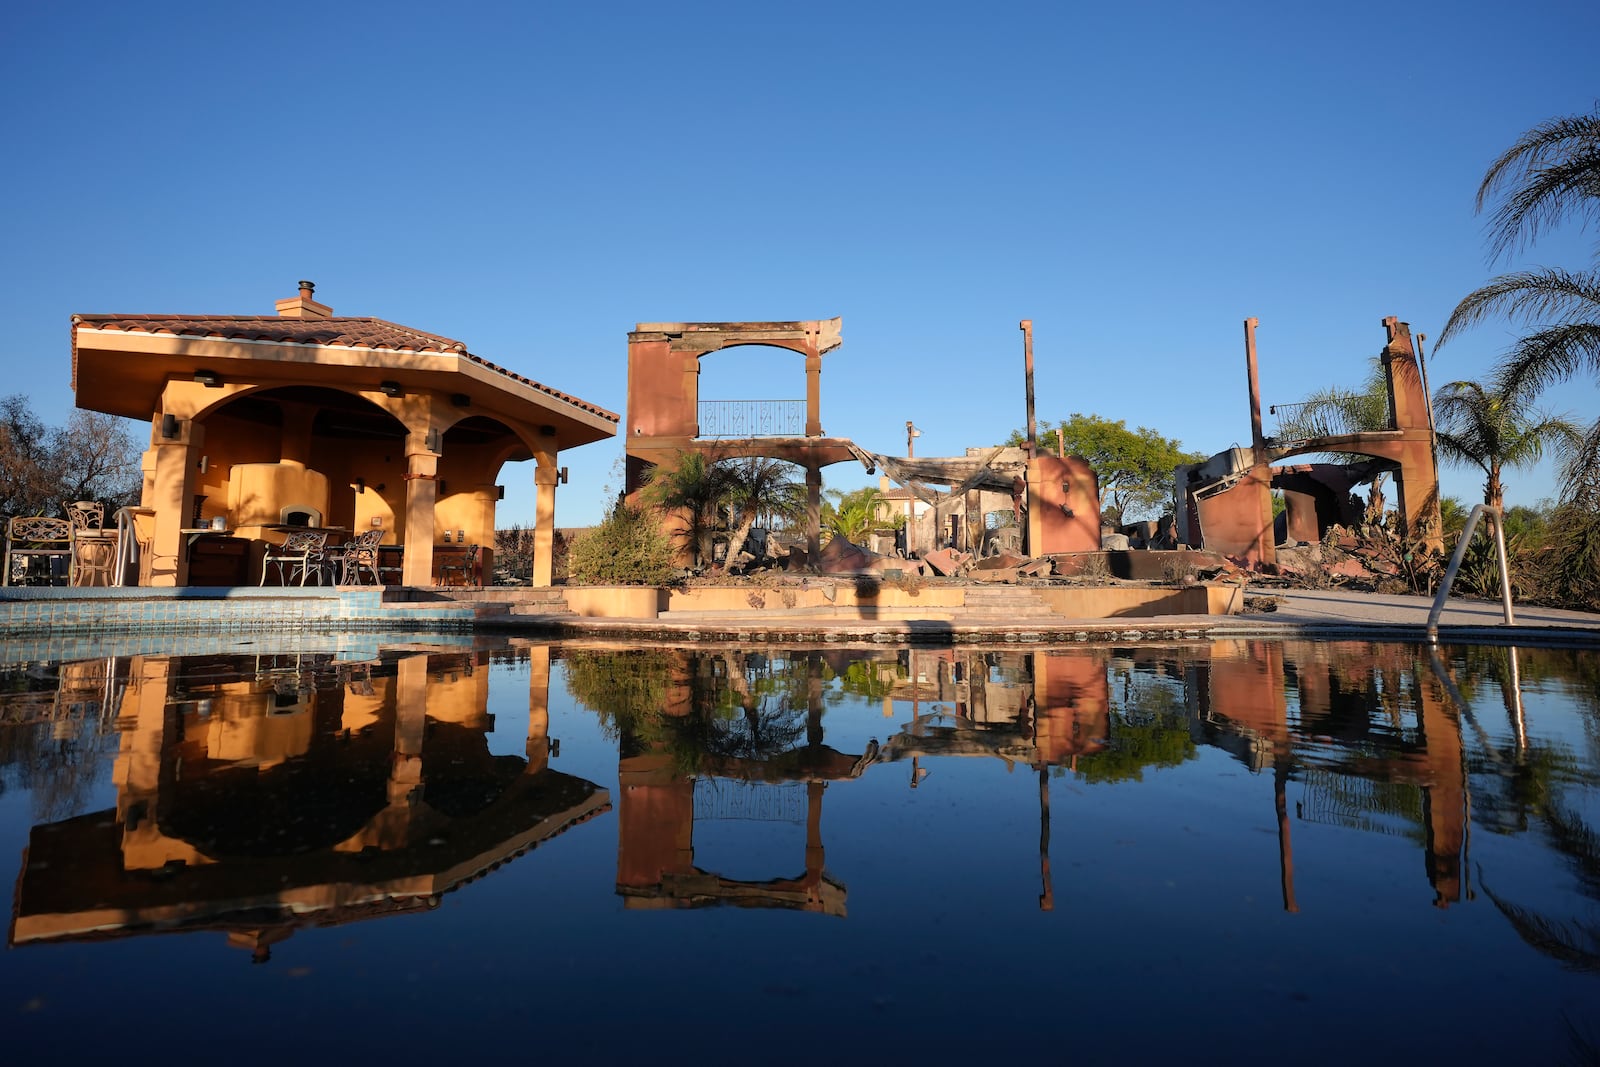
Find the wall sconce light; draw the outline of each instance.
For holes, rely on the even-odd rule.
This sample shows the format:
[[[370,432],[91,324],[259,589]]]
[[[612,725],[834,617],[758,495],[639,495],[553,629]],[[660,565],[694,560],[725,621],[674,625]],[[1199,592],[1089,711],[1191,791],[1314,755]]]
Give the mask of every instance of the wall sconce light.
[[[399,382],[388,380],[380,382],[380,389],[383,394],[391,398],[398,398],[404,395],[403,389]]]
[[[448,494],[447,486],[447,482],[442,478],[437,480],[437,495],[442,497]]]
[[[203,474],[208,472],[209,466],[209,455],[203,455],[200,459],[197,464],[198,471]]]
[[[169,440],[176,440],[180,434],[177,418],[169,412],[162,416],[160,431],[162,438]]]
[[[213,371],[205,370],[197,370],[193,376],[193,380],[207,388],[217,388],[221,386],[222,380],[219,374]]]
[[[497,500],[504,500],[505,496],[505,486],[501,485],[496,485],[495,487]]]
[[[471,398],[467,394],[457,393],[451,395],[450,400],[451,404],[457,407],[467,408],[471,406]]]
[[[446,528],[443,532],[442,542],[446,544],[451,543],[451,531]]]
[[[456,532],[456,542],[459,544],[466,544],[465,539],[464,530],[458,529]]]
[[[354,482],[354,485],[357,493],[364,494],[366,490],[366,485],[364,477],[357,477]]]
[[[375,528],[383,528],[383,517],[374,515],[371,519],[371,525]]]
[[[441,435],[437,428],[428,429],[425,440],[425,445],[429,451],[437,453],[441,452]]]
[[[565,485],[568,483],[568,468],[564,466],[559,469],[557,479],[558,484]]]

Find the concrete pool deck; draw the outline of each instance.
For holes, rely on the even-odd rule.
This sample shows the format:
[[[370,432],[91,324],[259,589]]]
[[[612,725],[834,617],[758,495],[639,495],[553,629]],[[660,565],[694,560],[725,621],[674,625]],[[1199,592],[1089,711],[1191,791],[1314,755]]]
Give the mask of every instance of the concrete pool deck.
[[[816,606],[659,610],[653,616],[614,610],[605,618],[586,608],[594,589],[455,589],[407,588],[6,590],[0,597],[0,641],[8,645],[137,639],[142,645],[181,634],[293,635],[403,632],[410,634],[494,635],[631,644],[677,644],[777,642],[875,645],[1030,645],[1069,642],[1119,642],[1261,638],[1424,640],[1432,598],[1329,590],[1228,591],[1231,614],[1113,614],[1093,619],[1053,610],[1027,587],[990,587],[982,598],[879,609],[860,604]],[[1515,607],[1515,625],[1504,626],[1499,602],[1452,598],[1440,618],[1440,643],[1534,643],[1600,647],[1600,614],[1521,605]]]
[[[477,628],[488,630],[548,631],[559,637],[642,643],[810,641],[855,644],[1036,644],[1085,641],[1209,640],[1231,638],[1366,638],[1388,640],[1425,640],[1432,597],[1329,591],[1274,591],[1269,594],[1246,594],[1247,612],[1228,615],[1173,614],[1123,618],[1075,619],[1036,611],[1009,618],[990,610],[941,612],[935,619],[848,618],[808,609],[662,613],[654,618],[584,618],[569,614],[511,612],[480,617]],[[1440,616],[1439,643],[1538,643],[1600,647],[1600,614],[1514,604],[1515,624],[1506,626],[1500,602],[1451,598]]]

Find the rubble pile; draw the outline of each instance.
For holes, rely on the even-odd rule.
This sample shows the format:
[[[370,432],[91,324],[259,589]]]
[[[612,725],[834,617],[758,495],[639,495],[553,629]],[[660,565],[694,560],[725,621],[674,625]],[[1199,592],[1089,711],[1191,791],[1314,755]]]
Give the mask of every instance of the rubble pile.
[[[1357,526],[1332,526],[1319,544],[1303,542],[1276,546],[1277,564],[1267,564],[1252,574],[1253,584],[1289,588],[1338,588],[1375,592],[1431,592],[1442,574],[1443,562],[1440,556],[1402,538],[1386,525],[1364,524]],[[1228,578],[1246,571],[1243,561],[1230,557],[1223,571],[1203,576]]]
[[[1443,558],[1401,538],[1386,525],[1333,526],[1321,542],[1296,542],[1276,546],[1276,563],[1253,566],[1243,559],[1200,549],[1110,548],[1097,552],[1067,553],[1029,557],[1004,549],[982,557],[958,549],[942,548],[919,559],[875,553],[840,537],[832,538],[813,561],[802,547],[781,546],[776,538],[759,542],[758,557],[741,552],[743,581],[762,584],[763,575],[926,579],[989,583],[1102,585],[1125,581],[1147,584],[1188,585],[1203,581],[1248,582],[1254,589],[1337,588],[1376,592],[1432,592],[1443,572]],[[712,572],[698,581],[719,583],[736,579],[725,572]]]

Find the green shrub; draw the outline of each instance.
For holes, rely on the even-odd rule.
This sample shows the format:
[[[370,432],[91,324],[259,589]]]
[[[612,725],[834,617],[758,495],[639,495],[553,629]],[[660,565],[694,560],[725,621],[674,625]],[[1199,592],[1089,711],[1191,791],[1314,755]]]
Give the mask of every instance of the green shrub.
[[[580,584],[629,584],[660,585],[672,582],[676,576],[673,547],[653,514],[620,502],[609,516],[598,526],[574,538],[567,552],[567,568],[570,581]]]

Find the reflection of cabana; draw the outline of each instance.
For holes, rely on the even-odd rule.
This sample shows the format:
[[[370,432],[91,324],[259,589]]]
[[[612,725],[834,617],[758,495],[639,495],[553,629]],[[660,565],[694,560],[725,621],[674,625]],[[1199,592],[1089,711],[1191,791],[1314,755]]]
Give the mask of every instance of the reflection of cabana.
[[[143,505],[153,513],[145,531],[144,581],[153,585],[188,585],[188,551],[195,529],[216,521],[240,537],[276,540],[283,525],[386,529],[385,544],[404,545],[403,583],[434,585],[434,544],[479,544],[491,556],[499,474],[505,462],[534,458],[537,499],[534,584],[549,585],[559,450],[613,437],[618,416],[480,359],[461,342],[372,318],[333,317],[331,309],[313,300],[311,283],[302,281],[299,297],[277,302],[278,317],[224,316],[80,315],[73,317],[73,383],[78,407],[152,421],[151,446],[144,459]]]
[[[116,808],[32,828],[15,897],[10,944],[200,929],[221,930],[260,956],[299,927],[332,925],[435,906],[440,896],[610,808],[609,793],[592,783],[548,768],[548,653],[532,655],[527,758],[495,754],[488,748],[488,674],[472,655],[408,655],[392,665],[367,665],[344,686],[318,687],[302,670],[215,671],[216,664],[149,656],[133,659],[122,698]]]

